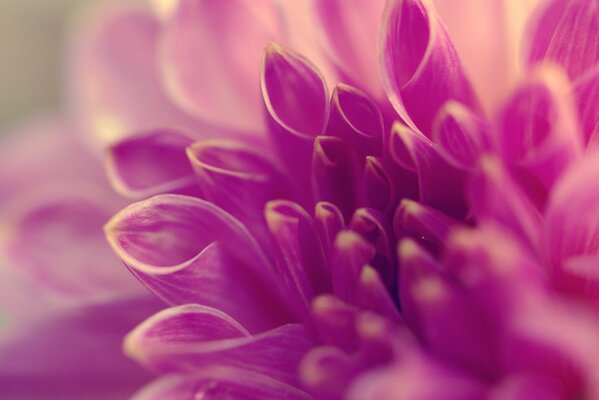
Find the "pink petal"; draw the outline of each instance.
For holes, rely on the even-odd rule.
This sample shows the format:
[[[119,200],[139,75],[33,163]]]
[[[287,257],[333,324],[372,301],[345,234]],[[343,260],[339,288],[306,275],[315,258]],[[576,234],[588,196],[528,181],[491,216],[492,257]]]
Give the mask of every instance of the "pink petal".
[[[218,207],[197,198],[178,195],[160,195],[129,206],[114,217],[105,227],[107,238],[113,249],[136,277],[142,281],[149,289],[170,304],[196,303],[217,307],[243,323],[248,329],[253,330],[274,326],[288,319],[284,303],[277,302],[280,286],[275,280],[271,265],[255,240],[243,225]]]
[[[226,396],[251,400],[273,399],[277,398],[293,400],[312,400],[311,396],[295,387],[288,385],[264,375],[236,368],[205,368],[201,372],[197,372],[192,375],[178,376],[174,375],[163,377],[146,386],[133,396],[131,400],[159,400],[220,399]]]
[[[367,265],[362,269],[357,287],[357,293],[358,305],[365,310],[370,310],[382,316],[391,320],[398,321],[402,320],[397,307],[393,300],[390,296],[388,290],[376,269],[369,265]]]
[[[313,349],[305,356],[300,365],[300,379],[309,390],[317,395],[318,399],[327,400],[340,400],[347,388],[358,371],[357,358],[333,346],[321,346]]]
[[[318,202],[315,207],[314,218],[320,241],[323,246],[327,258],[330,258],[334,241],[337,233],[345,227],[345,222],[342,213],[333,203],[323,202]]]
[[[364,89],[377,98],[382,98],[383,94],[377,68],[376,42],[385,6],[385,2],[381,0],[362,0],[347,2],[336,0],[319,0],[314,3],[315,12],[324,31],[323,35],[325,48],[347,81]]]
[[[185,153],[185,148],[193,141],[189,137],[170,130],[158,130],[135,136],[130,137],[115,143],[108,148],[105,162],[108,175],[114,189],[124,196],[137,199],[146,198],[156,194],[189,190],[195,185],[194,174]]]
[[[307,332],[301,325],[289,324],[252,336],[238,323],[227,315],[214,309],[197,305],[183,305],[162,311],[149,318],[126,336],[124,346],[125,352],[143,365],[161,373],[178,372],[191,373],[215,366],[234,367],[265,374],[271,378],[291,384],[297,383],[296,370],[301,357],[313,344]]]
[[[182,0],[177,2],[176,8],[166,22],[160,38],[160,62],[165,85],[172,99],[180,106],[191,114],[216,125],[232,128],[238,130],[260,133],[262,127],[258,81],[261,50],[272,41],[281,39],[283,27],[276,2],[269,0],[248,1],[244,0],[231,0],[215,2],[208,0]]]
[[[355,323],[359,310],[358,308],[345,303],[333,295],[326,294],[316,297],[312,303],[312,311],[319,336],[320,341],[343,349],[350,352],[355,351],[358,345],[358,339],[356,335]]]
[[[461,102],[473,109],[478,109],[474,95],[462,69],[458,56],[432,4],[427,0],[393,0],[388,4],[381,36],[382,43],[380,56],[385,89],[395,109],[403,120],[414,129],[420,129],[425,135],[430,136],[433,118],[446,101],[453,99]]]
[[[329,105],[328,90],[321,74],[313,64],[301,55],[275,44],[271,44],[265,51],[262,60],[260,78],[262,93],[269,130],[278,152],[280,158],[285,164],[291,174],[299,179],[303,186],[309,181],[312,152],[314,138],[324,132],[329,115]]]
[[[156,56],[160,28],[159,21],[143,6],[121,6],[116,4],[89,10],[89,15],[78,24],[69,50],[70,62],[67,70],[69,78],[68,100],[72,116],[77,123],[81,134],[95,147],[107,145],[130,134],[168,127],[186,132],[208,132],[207,127],[190,118],[171,103],[162,87]]]

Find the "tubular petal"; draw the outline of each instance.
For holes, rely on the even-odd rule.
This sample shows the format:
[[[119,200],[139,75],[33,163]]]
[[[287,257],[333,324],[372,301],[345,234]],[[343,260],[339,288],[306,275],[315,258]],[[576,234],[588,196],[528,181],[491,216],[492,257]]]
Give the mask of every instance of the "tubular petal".
[[[333,203],[323,202],[318,202],[315,207],[314,218],[320,241],[324,249],[327,259],[331,257],[332,247],[337,233],[345,227],[345,221],[341,212]]]
[[[474,110],[478,109],[472,90],[465,76],[456,52],[430,0],[393,0],[388,3],[380,38],[382,42],[379,55],[385,89],[390,100],[401,118],[413,129],[421,131],[430,138],[433,118],[446,101],[454,99],[461,102]]]
[[[127,354],[149,368],[162,373],[178,372],[191,373],[215,366],[234,367],[268,375],[274,379],[290,384],[296,384],[296,370],[301,357],[314,344],[306,330],[299,324],[289,324],[252,336],[245,329],[229,316],[213,309],[196,305],[184,305],[161,311],[142,323],[125,338],[124,347]]]
[[[191,190],[195,183],[193,172],[185,154],[185,148],[193,141],[189,137],[173,131],[165,130],[159,130],[127,138],[112,145],[108,148],[105,161],[107,173],[114,189],[124,196],[137,199],[147,198],[155,194]]]
[[[212,204],[195,198],[178,195],[159,195],[144,201],[133,204],[116,215],[105,227],[107,238],[112,247],[135,276],[160,297],[170,304],[196,303],[217,307],[240,321],[251,331],[271,327],[288,319],[284,303],[275,301],[281,288],[275,279],[273,268],[247,229],[231,216]]]

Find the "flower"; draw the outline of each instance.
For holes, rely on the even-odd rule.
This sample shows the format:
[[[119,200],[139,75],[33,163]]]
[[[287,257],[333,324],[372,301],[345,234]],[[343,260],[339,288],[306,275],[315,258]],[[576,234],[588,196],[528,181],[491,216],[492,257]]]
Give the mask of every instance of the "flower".
[[[105,165],[112,186],[119,194],[139,201],[118,212],[105,226],[107,240],[130,272],[169,306],[141,323],[124,338],[125,353],[160,377],[134,395],[136,400],[172,398],[405,399],[598,398],[597,295],[594,270],[599,247],[598,210],[593,182],[599,180],[599,156],[595,150],[598,4],[595,0],[551,0],[531,14],[535,2],[463,1],[464,15],[441,1],[419,0],[294,2],[181,0],[155,3],[155,16],[138,7],[104,11],[97,25],[74,43],[71,95],[78,131],[92,133],[93,142],[107,145]],[[506,18],[475,19],[480,14]]]
[[[596,365],[592,340],[598,327],[587,285],[596,246],[593,195],[579,186],[593,181],[596,158],[591,150],[584,152],[590,133],[579,125],[589,113],[579,95],[593,89],[575,90],[578,78],[592,65],[591,24],[581,15],[593,15],[595,2],[552,2],[540,17],[520,80],[502,106],[483,112],[493,101],[477,96],[435,8],[429,1],[388,1],[381,29],[381,82],[372,68],[375,35],[351,33],[353,18],[384,14],[381,6],[347,10],[335,2],[316,2],[333,67],[340,80],[329,99],[326,80],[313,62],[293,49],[276,44],[267,45],[260,66],[260,87],[269,140],[254,146],[242,138],[199,140],[164,128],[129,138],[111,147],[107,166],[116,188],[135,197],[155,196],[124,209],[105,227],[110,243],[132,273],[172,307],[150,318],[127,336],[124,348],[129,355],[157,373],[177,375],[160,379],[138,395],[143,399],[177,395],[243,393],[250,397],[395,398],[568,397],[583,393],[593,399]],[[238,3],[237,13],[199,1],[183,1],[168,15],[160,54],[169,90],[189,112],[226,118],[217,122],[235,125],[256,114],[253,98],[238,76],[222,69],[223,90],[239,93],[234,102],[220,104],[220,86],[207,90],[213,66],[202,58],[208,46],[190,35],[193,31],[226,38],[241,29],[260,46],[277,34],[240,17],[263,9]],[[251,58],[250,42],[235,42],[218,50],[221,59]],[[589,210],[586,223],[575,218],[567,204]],[[575,26],[583,44],[576,47],[565,36]],[[224,16],[215,28],[210,13],[217,9]],[[383,86],[397,115],[392,113],[379,91]]]

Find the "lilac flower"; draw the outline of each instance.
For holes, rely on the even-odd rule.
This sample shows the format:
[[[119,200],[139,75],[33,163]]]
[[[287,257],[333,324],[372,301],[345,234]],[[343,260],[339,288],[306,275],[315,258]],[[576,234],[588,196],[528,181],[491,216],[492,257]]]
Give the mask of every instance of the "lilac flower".
[[[562,399],[599,397],[599,363],[596,267],[599,244],[599,210],[593,183],[599,180],[599,157],[595,146],[599,4],[594,0],[551,0],[531,13],[535,2],[461,1],[463,14],[442,1],[419,0],[291,2],[183,0],[157,3],[157,16],[135,7],[107,11],[74,46],[70,94],[78,130],[89,134],[96,144],[108,145],[105,165],[113,188],[123,196],[141,201],[124,208],[105,225],[106,238],[129,272],[169,306],[138,325],[124,339],[124,353],[161,377],[135,394],[135,400],[174,398],[403,399]]]

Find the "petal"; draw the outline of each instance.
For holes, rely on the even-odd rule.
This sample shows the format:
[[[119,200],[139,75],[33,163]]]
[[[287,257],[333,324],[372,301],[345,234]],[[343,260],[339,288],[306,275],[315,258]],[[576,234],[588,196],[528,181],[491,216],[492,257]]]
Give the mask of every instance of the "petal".
[[[337,205],[345,217],[348,218],[355,208],[359,200],[357,199],[358,163],[352,148],[349,143],[339,138],[326,136],[318,136],[314,142],[314,149],[312,167],[312,182],[316,200],[330,202]]]
[[[490,151],[492,147],[490,133],[490,129],[485,123],[485,121],[477,116],[465,106],[455,101],[449,101],[443,105],[436,117],[433,127],[433,140],[439,147],[439,151],[444,158],[455,167],[466,169],[475,167],[479,158],[482,153]]]
[[[500,123],[500,142],[503,155],[508,163],[513,163],[529,172],[549,189],[562,172],[581,155],[583,138],[571,98],[566,94],[570,87],[566,78],[560,70],[546,66],[541,66],[534,70],[528,81],[519,88],[507,104]]]
[[[599,58],[599,48],[597,44],[599,39],[599,3],[595,0],[554,0],[549,2],[538,20],[530,39],[531,43],[528,56],[529,63],[533,63],[546,60],[559,64],[566,70],[570,78],[574,80],[595,66]]]
[[[3,398],[18,400],[27,400],[41,398],[55,400],[75,400],[80,399],[103,400],[109,392],[112,399],[127,399],[141,385],[152,377],[133,363],[122,354],[121,344],[123,335],[135,326],[137,322],[160,308],[160,302],[147,296],[74,307],[57,312],[50,312],[33,322],[29,322],[15,328],[10,336],[3,335],[0,344],[0,392]]]
[[[357,150],[361,157],[369,155],[381,155],[383,143],[383,134],[384,128],[382,115],[375,102],[360,90],[344,84],[338,84],[333,91],[331,98],[331,113],[326,130],[327,134],[333,136],[337,136],[350,142],[353,148]]]
[[[170,130],[158,130],[130,137],[115,143],[108,148],[105,161],[107,173],[114,189],[125,197],[140,199],[146,198],[156,194],[181,191],[193,187],[195,183],[193,172],[185,153],[185,148],[193,141],[189,137]]]
[[[238,323],[229,316],[211,308],[194,305],[184,305],[161,311],[148,319],[126,336],[124,346],[125,352],[141,364],[161,373],[178,372],[192,373],[213,366],[235,367],[266,375],[286,383],[295,384],[297,367],[302,355],[314,344],[308,333],[300,324],[289,324],[252,336]]]
[[[277,303],[280,287],[275,279],[272,267],[255,240],[243,225],[218,207],[196,198],[178,195],[160,195],[129,206],[114,217],[105,227],[108,240],[115,251],[135,276],[160,297],[170,304],[197,303],[218,308],[240,321],[251,331],[273,326],[286,320],[285,299]]]
[[[131,400],[161,400],[165,399],[174,400],[204,399],[209,400],[226,398],[226,396],[251,400],[258,400],[270,398],[276,398],[294,400],[312,400],[311,396],[300,390],[264,375],[236,368],[206,368],[201,371],[189,376],[165,376],[148,385],[133,396]]]
[[[187,154],[196,174],[198,182],[204,198],[221,207],[244,223],[260,239],[265,240],[264,223],[262,213],[266,202],[276,198],[286,198],[291,199],[299,197],[288,181],[271,161],[244,143],[237,141],[213,139],[197,142],[188,148]]]
[[[208,0],[181,0],[165,25],[161,37],[160,62],[166,88],[174,101],[189,113],[218,126],[228,127],[240,131],[261,132],[262,124],[260,117],[259,88],[256,78],[259,73],[259,59],[262,49],[274,40],[281,39],[282,29],[278,8],[273,0],[250,1],[242,0],[230,0],[222,2],[215,2]]]
[[[313,349],[305,356],[301,363],[299,372],[301,381],[314,393],[321,399],[331,400],[336,399],[342,399],[345,391],[358,370],[357,359],[337,348],[332,346],[321,346]]]
[[[419,129],[428,137],[431,133],[431,127],[434,117],[446,101],[453,99],[461,102],[473,109],[478,109],[474,95],[462,69],[458,56],[431,2],[427,0],[393,0],[387,5],[381,37],[382,43],[380,54],[384,84],[387,94],[399,116],[413,129]]]
[[[593,183],[599,179],[599,160],[596,153],[590,152],[584,158],[568,171],[558,183],[552,193],[547,206],[544,232],[542,240],[542,247],[545,254],[553,271],[557,273],[558,282],[560,276],[570,274],[565,270],[567,261],[582,256],[599,256],[599,209],[597,201],[596,187]]]
[[[349,352],[355,351],[357,347],[357,338],[355,328],[355,323],[359,309],[345,303],[336,297],[328,294],[317,296],[312,303],[312,311],[321,342],[341,348]]]
[[[366,310],[372,311],[388,319],[396,321],[402,321],[397,308],[377,270],[369,265],[366,265],[362,270],[359,279],[357,290],[358,306]]]
[[[309,310],[311,301],[315,294],[330,290],[330,273],[324,257],[324,253],[317,235],[313,220],[300,206],[292,202],[280,200],[268,202],[264,212],[266,221],[275,250],[275,256],[281,278],[285,285],[287,294],[293,293],[290,297],[301,303],[299,312],[304,314]]]
[[[12,265],[39,285],[37,291],[51,290],[55,294],[82,299],[103,298],[121,295],[137,290],[138,285],[125,274],[117,259],[111,252],[102,235],[102,227],[113,211],[115,201],[111,194],[103,191],[92,182],[80,181],[61,183],[48,183],[44,186],[21,192],[3,210],[0,227],[0,247],[8,265]]]
[[[599,70],[594,70],[582,78],[577,80],[572,89],[573,95],[577,104],[579,120],[580,120],[585,143],[596,145],[599,138],[598,130],[599,114],[599,110],[596,106],[599,101]]]
[[[320,241],[324,249],[327,259],[330,258],[334,241],[337,233],[345,227],[345,222],[341,212],[333,203],[323,202],[318,202],[315,207],[315,213],[314,218]]]
[[[372,95],[378,98],[383,98],[383,93],[377,69],[376,41],[385,6],[385,2],[381,0],[360,0],[349,3],[337,0],[319,0],[314,3],[315,12],[323,29],[324,46],[328,53],[341,71],[345,80],[364,88]]]
[[[159,21],[144,7],[115,5],[90,10],[87,16],[77,25],[69,51],[70,60],[67,71],[69,76],[68,105],[82,135],[96,148],[100,148],[132,133],[149,131],[153,129],[167,127],[184,131],[208,133],[207,127],[190,118],[171,103],[161,85],[158,65],[156,61],[157,44],[160,27]]]
[[[312,155],[313,141],[316,136],[323,133],[329,116],[329,105],[328,90],[321,74],[313,64],[301,55],[275,44],[271,44],[264,52],[261,67],[260,80],[262,93],[269,130],[278,152],[280,158],[287,167],[292,176],[299,178],[301,183],[308,182]]]
[[[342,300],[355,305],[357,301],[356,295],[357,285],[362,268],[371,262],[376,253],[375,248],[358,234],[351,231],[341,231],[337,236],[334,245],[331,265],[333,288],[333,293]]]
[[[464,194],[464,174],[447,163],[441,156],[432,142],[421,134],[400,123],[395,123],[392,128],[391,139],[391,153],[394,159],[399,165],[414,169],[417,173],[420,197],[418,201],[455,216],[464,216],[466,209]]]

